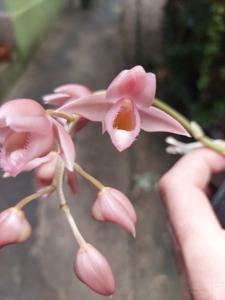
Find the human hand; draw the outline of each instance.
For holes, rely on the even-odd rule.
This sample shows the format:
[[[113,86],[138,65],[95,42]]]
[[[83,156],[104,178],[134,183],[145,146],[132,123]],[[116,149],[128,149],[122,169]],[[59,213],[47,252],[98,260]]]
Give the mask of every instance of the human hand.
[[[182,260],[184,272],[186,278],[190,293],[195,300],[225,300],[225,232],[220,225],[213,211],[207,196],[208,185],[212,176],[225,170],[225,158],[210,150],[206,149],[200,149],[194,151],[180,159],[173,168],[166,173],[160,180],[159,186],[162,199],[166,207],[171,227],[175,237]]]

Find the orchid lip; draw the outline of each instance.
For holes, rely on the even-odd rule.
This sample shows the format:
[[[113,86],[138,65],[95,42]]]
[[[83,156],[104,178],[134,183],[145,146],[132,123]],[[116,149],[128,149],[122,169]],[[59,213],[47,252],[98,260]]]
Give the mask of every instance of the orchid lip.
[[[1,152],[0,159],[1,157],[0,165],[4,168],[6,172],[17,175],[17,173],[23,163],[23,161],[29,148],[31,141],[31,134],[29,133],[12,133],[6,141],[6,143],[1,150]],[[14,141],[16,137],[17,141],[17,144],[12,142]]]
[[[132,131],[134,127],[133,109],[132,101],[128,98],[125,98],[122,103],[121,107],[114,120],[113,124],[113,128],[116,129],[128,131]]]
[[[9,125],[9,119],[5,117],[1,116],[0,117],[0,127],[8,127]]]

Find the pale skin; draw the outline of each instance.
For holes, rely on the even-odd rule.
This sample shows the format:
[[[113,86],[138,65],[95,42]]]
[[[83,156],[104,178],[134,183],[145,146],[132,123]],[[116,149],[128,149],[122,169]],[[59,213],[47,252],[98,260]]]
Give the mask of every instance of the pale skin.
[[[184,276],[186,280],[187,291],[185,293],[184,299],[204,300],[221,300],[225,299],[225,232],[220,225],[212,209],[207,195],[208,185],[213,175],[224,172],[225,170],[225,157],[208,149],[198,149],[181,158],[161,179],[159,183],[159,187],[162,200],[165,205],[174,237],[177,252],[181,262]]]

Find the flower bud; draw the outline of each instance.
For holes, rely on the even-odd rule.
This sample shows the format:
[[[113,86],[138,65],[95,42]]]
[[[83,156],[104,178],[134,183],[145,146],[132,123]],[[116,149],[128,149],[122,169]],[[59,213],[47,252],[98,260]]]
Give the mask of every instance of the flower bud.
[[[107,221],[115,223],[119,225],[124,228],[134,236],[135,236],[135,226],[137,218],[136,217],[136,213],[133,206],[129,200],[124,194],[117,190],[109,187],[106,187],[99,192],[96,200],[92,208],[92,214],[94,218],[100,221]]]
[[[46,156],[46,160],[35,169],[35,181],[38,189],[39,189],[43,188],[52,184],[55,175],[58,156],[57,152],[52,151]],[[72,192],[75,193],[77,192],[77,177],[75,173],[66,169],[67,181],[69,185]],[[49,196],[50,195],[45,193],[44,198]]]
[[[31,235],[32,231],[31,227],[27,220],[23,211],[15,207],[11,207],[0,213],[0,248],[1,248],[10,244],[23,242],[24,241],[28,239]]]
[[[56,168],[57,158],[57,154],[53,152],[51,152],[49,156],[49,160],[46,162],[45,162],[39,166],[35,169],[35,177],[38,188],[43,188],[47,186],[51,185],[53,180]]]
[[[75,273],[79,279],[81,281],[94,291],[99,294],[106,296],[112,295],[115,291],[115,283],[112,271],[110,266],[108,262],[104,256],[96,249],[90,244],[86,244],[80,248],[77,254],[76,260],[74,265],[74,269]]]

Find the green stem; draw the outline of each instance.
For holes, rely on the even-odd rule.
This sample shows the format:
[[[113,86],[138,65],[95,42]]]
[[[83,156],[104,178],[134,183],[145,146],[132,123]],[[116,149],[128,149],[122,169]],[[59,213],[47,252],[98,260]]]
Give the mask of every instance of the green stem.
[[[76,171],[78,173],[88,181],[94,185],[97,189],[101,190],[106,187],[98,180],[94,177],[88,173],[78,164],[74,162],[73,169],[74,167],[74,171]]]
[[[210,138],[205,135],[202,129],[197,123],[189,121],[189,120],[170,106],[162,101],[158,99],[154,99],[153,106],[165,112],[178,121],[187,131],[194,139],[199,141],[200,142],[205,146],[223,155],[225,155],[225,147],[222,146]]]
[[[71,114],[69,114],[61,112],[56,111],[49,109],[45,111],[52,117],[57,117],[65,119],[69,123],[76,121],[79,116]]]
[[[155,99],[153,103],[153,106],[160,109],[161,110],[165,112],[175,119],[192,135],[192,130],[191,125],[189,120],[181,114],[175,110],[170,106],[162,101],[158,99]]]
[[[68,129],[68,133],[71,134],[73,130],[73,129],[76,125],[80,119],[82,117],[77,115],[75,119],[74,117],[74,119],[69,125]]]
[[[220,145],[220,144],[217,143],[212,139],[206,136],[202,136],[204,137],[198,139],[203,145],[225,156],[225,147]]]
[[[46,187],[33,194],[30,195],[24,198],[17,203],[16,206],[19,209],[21,209],[32,201],[35,200],[40,197],[46,194],[50,193],[55,190],[55,187],[52,185],[50,185]]]

